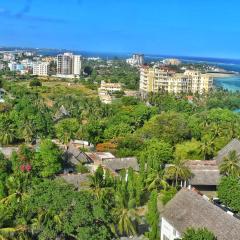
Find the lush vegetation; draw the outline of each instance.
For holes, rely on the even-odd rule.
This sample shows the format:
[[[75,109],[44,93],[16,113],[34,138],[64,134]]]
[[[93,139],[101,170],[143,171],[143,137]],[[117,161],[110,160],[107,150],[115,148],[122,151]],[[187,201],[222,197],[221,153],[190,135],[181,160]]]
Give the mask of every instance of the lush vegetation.
[[[206,229],[207,228],[199,229],[190,228],[186,230],[182,239],[185,240],[216,240],[216,238],[213,233]]]
[[[109,105],[102,104],[97,97],[96,87],[101,80],[122,82],[126,88],[135,89],[138,83],[137,70],[120,63],[103,67],[89,62],[85,64],[85,77],[74,82],[58,81],[49,79],[41,80],[20,79],[16,76],[5,72],[0,75],[1,83],[6,91],[5,102],[0,104],[0,144],[4,146],[18,146],[20,150],[7,159],[0,154],[0,239],[110,239],[138,234],[141,224],[148,227],[144,233],[149,239],[154,240],[159,238],[158,222],[161,217],[158,212],[159,200],[165,205],[176,193],[181,183],[192,175],[185,163],[187,159],[210,159],[233,138],[240,136],[240,116],[231,110],[240,107],[239,93],[231,93],[221,90],[201,96],[195,95],[192,103],[184,95],[154,94],[144,101],[131,97],[121,97]],[[89,176],[89,188],[80,191],[60,180],[58,174],[63,173],[64,165],[62,157],[63,152],[50,140],[55,139],[66,145],[70,140],[77,139],[87,140],[103,151],[110,151],[118,157],[137,156],[140,168],[139,174],[132,170],[122,171],[118,177],[114,177],[100,167],[95,173]],[[238,160],[233,152],[223,163],[221,170],[227,177],[222,180],[218,190],[219,197],[228,205],[239,212],[238,171]],[[82,164],[77,171],[87,172]],[[230,186],[235,186],[233,191],[228,195]],[[33,144],[41,138],[39,147]],[[184,238],[188,239],[206,239],[204,238]],[[204,233],[200,232],[204,236],[211,236]],[[165,169],[166,163],[170,166]]]

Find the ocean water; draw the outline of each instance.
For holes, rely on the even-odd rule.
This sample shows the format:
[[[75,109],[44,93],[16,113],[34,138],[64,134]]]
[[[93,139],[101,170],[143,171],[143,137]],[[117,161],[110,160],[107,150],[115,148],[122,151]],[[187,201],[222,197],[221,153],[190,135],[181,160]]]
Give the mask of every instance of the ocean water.
[[[240,91],[240,75],[236,75],[238,76],[234,76],[222,78],[215,78],[214,80],[214,84],[218,87],[222,87],[223,89],[227,89],[227,90],[235,92],[236,91]]]

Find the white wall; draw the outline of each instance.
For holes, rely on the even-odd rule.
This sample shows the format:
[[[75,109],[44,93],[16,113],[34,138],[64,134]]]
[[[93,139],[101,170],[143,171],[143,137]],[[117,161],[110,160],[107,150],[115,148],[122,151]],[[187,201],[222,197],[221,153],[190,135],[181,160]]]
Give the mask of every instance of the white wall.
[[[169,239],[167,240],[173,240],[177,238],[180,238],[180,233],[169,223],[168,223],[166,219],[162,218],[161,221],[161,240],[165,240]],[[168,238],[166,239],[166,238],[164,239],[164,236]]]

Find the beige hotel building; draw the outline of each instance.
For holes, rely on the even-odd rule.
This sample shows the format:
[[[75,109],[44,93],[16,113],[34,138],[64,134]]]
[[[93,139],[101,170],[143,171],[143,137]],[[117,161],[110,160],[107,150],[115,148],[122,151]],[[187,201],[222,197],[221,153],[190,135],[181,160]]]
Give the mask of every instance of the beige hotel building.
[[[144,66],[140,70],[140,92],[144,95],[151,92],[157,93],[158,92],[165,92],[177,94],[178,93],[197,93],[201,94],[207,92],[212,89],[213,83],[213,78],[207,74],[203,74],[199,71],[187,70],[183,73],[176,73],[172,71],[165,67],[161,68],[157,67],[152,67],[154,68]]]

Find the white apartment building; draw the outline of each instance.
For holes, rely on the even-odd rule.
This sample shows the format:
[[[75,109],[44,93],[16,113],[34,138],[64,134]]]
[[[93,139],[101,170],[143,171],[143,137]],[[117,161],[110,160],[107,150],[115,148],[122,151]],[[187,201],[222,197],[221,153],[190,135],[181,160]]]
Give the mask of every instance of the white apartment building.
[[[181,61],[179,59],[169,58],[168,59],[164,59],[163,62],[163,64],[168,65],[180,65],[181,63]]]
[[[144,55],[142,54],[133,54],[132,58],[126,59],[126,62],[131,65],[134,66],[140,66],[144,64]]]
[[[33,66],[33,75],[44,76],[48,76],[49,72],[49,63],[45,62],[36,62],[38,63],[34,63]]]
[[[78,77],[81,73],[81,56],[79,55],[74,55],[73,58],[73,73],[74,75],[78,75]]]
[[[57,75],[60,77],[73,77],[73,78],[80,75],[81,71],[81,56],[79,55],[74,55],[71,53],[65,53],[63,54],[59,54],[57,57]]]
[[[198,71],[192,71],[188,70],[183,73],[176,73],[172,71],[167,68],[157,68],[143,67],[140,71],[140,91],[143,96],[151,92],[157,93],[163,91],[161,92],[176,93],[174,94],[181,93],[197,93],[197,92],[201,94],[208,91],[212,89],[213,83],[213,79],[210,75],[204,74]]]
[[[17,63],[15,62],[10,62],[9,64],[8,62],[8,67],[10,70],[11,71],[16,71],[17,69]]]

